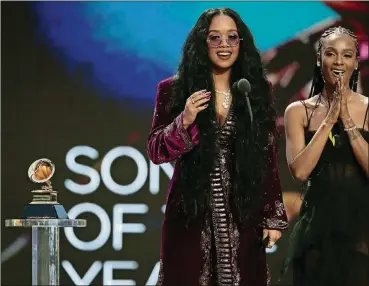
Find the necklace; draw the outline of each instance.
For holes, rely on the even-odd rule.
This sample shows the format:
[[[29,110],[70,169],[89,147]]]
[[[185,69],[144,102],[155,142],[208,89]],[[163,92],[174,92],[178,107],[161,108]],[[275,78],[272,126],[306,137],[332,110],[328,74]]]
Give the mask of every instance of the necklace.
[[[216,90],[214,91],[220,94],[223,94],[224,95],[224,99],[222,105],[224,109],[227,109],[229,107],[230,93],[230,89],[227,90],[229,91],[222,91]]]

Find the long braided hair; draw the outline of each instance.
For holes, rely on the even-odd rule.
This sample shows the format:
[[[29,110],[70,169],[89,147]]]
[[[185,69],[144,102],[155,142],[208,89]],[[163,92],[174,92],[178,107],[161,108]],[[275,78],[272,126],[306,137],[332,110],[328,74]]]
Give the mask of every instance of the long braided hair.
[[[321,94],[324,88],[324,81],[321,68],[322,68],[321,57],[321,49],[323,45],[325,39],[329,36],[333,34],[344,34],[348,35],[352,38],[355,43],[357,60],[359,61],[360,57],[359,47],[358,40],[355,34],[350,30],[343,27],[339,26],[337,27],[333,27],[328,29],[324,32],[320,38],[318,43],[317,56],[316,64],[314,70],[314,74],[312,82],[312,86],[310,91],[309,98],[317,94]],[[355,93],[357,90],[357,85],[359,77],[360,72],[359,67],[355,69],[349,81],[349,86]],[[317,107],[316,105],[314,109]]]

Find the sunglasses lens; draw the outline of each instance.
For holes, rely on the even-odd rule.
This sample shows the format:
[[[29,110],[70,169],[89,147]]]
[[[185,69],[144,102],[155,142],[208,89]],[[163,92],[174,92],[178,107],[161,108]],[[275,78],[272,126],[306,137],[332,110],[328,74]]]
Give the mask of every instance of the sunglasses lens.
[[[221,38],[222,37],[218,36],[213,35],[215,36],[210,36],[208,39],[209,44],[212,46],[216,47],[220,45],[221,43]]]
[[[228,44],[232,46],[236,46],[239,42],[239,37],[236,35],[231,35],[229,36],[228,36],[227,40]]]

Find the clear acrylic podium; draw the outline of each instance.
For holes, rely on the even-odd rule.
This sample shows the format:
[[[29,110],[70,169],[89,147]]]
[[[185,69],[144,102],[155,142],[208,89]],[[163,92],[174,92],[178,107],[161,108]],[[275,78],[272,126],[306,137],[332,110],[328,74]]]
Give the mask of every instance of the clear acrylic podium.
[[[59,285],[60,269],[59,254],[60,256],[59,236],[60,228],[67,227],[86,227],[86,220],[82,219],[60,219],[38,218],[33,219],[9,219],[5,221],[5,227],[28,227],[32,228],[32,285]]]

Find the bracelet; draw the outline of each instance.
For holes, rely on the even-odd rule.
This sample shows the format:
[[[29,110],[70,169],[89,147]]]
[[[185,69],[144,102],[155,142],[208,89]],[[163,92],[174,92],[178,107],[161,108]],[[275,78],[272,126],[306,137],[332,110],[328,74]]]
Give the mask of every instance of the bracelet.
[[[355,126],[351,126],[353,127],[345,128],[344,127],[344,131],[352,131],[357,129],[357,127]]]

